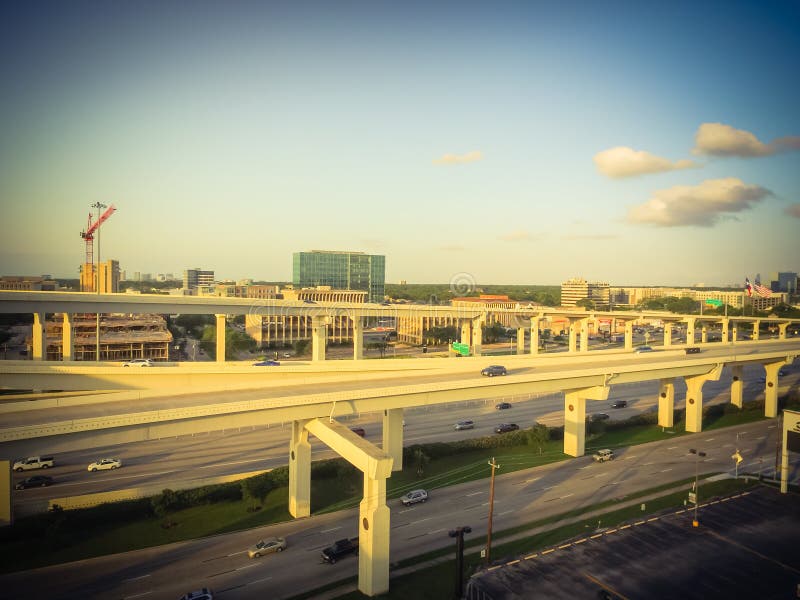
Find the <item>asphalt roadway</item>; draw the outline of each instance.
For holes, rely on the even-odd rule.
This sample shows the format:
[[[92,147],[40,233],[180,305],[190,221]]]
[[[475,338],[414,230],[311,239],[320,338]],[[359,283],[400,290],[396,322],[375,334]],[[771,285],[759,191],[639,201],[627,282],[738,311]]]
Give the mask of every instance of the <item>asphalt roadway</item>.
[[[0,576],[0,597],[15,598],[91,599],[100,598],[165,600],[205,586],[213,588],[217,599],[242,600],[256,597],[287,598],[357,574],[358,558],[347,558],[331,566],[320,561],[320,550],[337,539],[357,534],[357,509],[351,509],[253,529]],[[741,471],[772,470],[779,428],[774,420],[705,433],[699,433],[619,450],[617,460],[596,464],[588,456],[520,471],[497,476],[493,526],[499,540],[501,531],[576,509],[585,509],[608,500],[623,499],[633,492],[694,476],[696,465],[701,473],[732,471],[731,455],[737,444],[745,459]],[[419,485],[430,490],[429,502],[404,508],[397,500],[391,500],[391,558],[393,562],[453,544],[446,531],[457,525],[471,525],[476,536],[485,535],[488,507],[488,485],[486,479],[437,489],[434,481],[421,481]],[[247,559],[245,549],[259,539],[271,536],[287,537],[288,551],[256,560]],[[800,477],[800,462],[794,454],[790,469],[792,482]],[[688,448],[700,448],[708,454],[698,464]]]
[[[797,598],[800,593],[800,553],[796,550],[800,535],[800,496],[795,493],[782,495],[776,489],[760,486],[751,491],[699,505],[699,527],[693,527],[693,510],[669,511],[565,542],[554,548],[512,561],[493,570],[480,572],[469,580],[465,596],[467,600],[604,599],[676,599],[687,600],[744,599],[772,600]]]

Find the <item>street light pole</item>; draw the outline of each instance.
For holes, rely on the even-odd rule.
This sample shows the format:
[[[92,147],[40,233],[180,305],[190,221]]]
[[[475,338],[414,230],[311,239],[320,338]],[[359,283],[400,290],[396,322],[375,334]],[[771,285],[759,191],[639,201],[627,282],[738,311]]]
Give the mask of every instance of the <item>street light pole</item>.
[[[695,496],[695,505],[693,527],[699,527],[698,515],[699,495],[699,461],[700,457],[705,457],[707,453],[694,449],[690,449],[689,453],[695,455],[695,484],[694,488]]]

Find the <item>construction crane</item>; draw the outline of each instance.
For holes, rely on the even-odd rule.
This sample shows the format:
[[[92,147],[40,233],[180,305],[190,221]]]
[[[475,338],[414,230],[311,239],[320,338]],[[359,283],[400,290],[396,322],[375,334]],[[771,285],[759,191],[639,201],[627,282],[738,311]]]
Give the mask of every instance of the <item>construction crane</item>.
[[[86,246],[86,253],[85,264],[93,265],[93,250],[94,234],[99,228],[116,210],[115,206],[111,205],[106,211],[102,213],[94,223],[92,223],[92,212],[89,213],[88,218],[87,229],[79,234],[85,240]],[[98,206],[98,215],[99,213],[99,209],[105,206],[98,204],[93,206]]]

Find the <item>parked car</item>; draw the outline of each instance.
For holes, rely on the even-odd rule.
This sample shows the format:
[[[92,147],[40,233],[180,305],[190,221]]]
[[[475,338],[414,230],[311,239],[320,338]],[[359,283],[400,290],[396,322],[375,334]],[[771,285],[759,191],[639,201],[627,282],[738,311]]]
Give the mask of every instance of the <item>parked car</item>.
[[[471,420],[463,420],[455,423],[454,429],[457,431],[469,429],[474,429],[474,422]]]
[[[492,377],[496,375],[507,375],[507,371],[506,367],[499,365],[491,365],[481,370],[481,375],[485,376]]]
[[[512,406],[510,403],[506,402],[502,402],[495,405],[495,409],[498,410],[510,409]]]
[[[612,401],[611,408],[623,408],[627,407],[627,401],[625,400],[617,400],[613,402]]]
[[[595,413],[591,415],[590,416],[590,421],[601,421],[610,419],[610,416],[606,413]]]
[[[254,366],[280,366],[280,362],[273,360],[265,360],[263,361],[257,362],[252,365]]]
[[[609,461],[614,459],[614,455],[612,450],[608,449],[601,449],[594,453],[592,457],[595,462],[602,462]]]
[[[350,430],[361,437],[365,437],[365,429],[361,427],[351,427]]]
[[[701,349],[698,347],[689,347],[685,348],[685,353],[688,354],[693,354],[700,353]]]
[[[213,592],[208,588],[203,588],[196,591],[189,592],[183,596],[182,596],[180,600],[213,600]]]
[[[413,490],[401,497],[401,502],[406,506],[417,503],[421,502],[425,502],[428,498],[428,494],[426,490],[422,489]]]
[[[113,458],[102,458],[88,465],[87,470],[91,472],[95,472],[99,470],[113,470],[121,467],[123,462],[119,459]]]
[[[273,537],[260,541],[248,549],[248,554],[250,558],[257,558],[265,554],[277,552],[282,552],[287,546],[286,540],[282,538]]]
[[[153,367],[153,362],[151,359],[141,358],[129,360],[122,365],[125,367]]]
[[[653,348],[649,346],[644,345],[637,347],[634,351],[634,353],[640,354],[641,353],[652,352]]]
[[[519,430],[519,425],[512,423],[503,423],[494,428],[495,433],[502,433]]]
[[[15,489],[20,490],[32,487],[47,487],[53,483],[53,478],[45,475],[35,475],[20,481],[15,484]]]

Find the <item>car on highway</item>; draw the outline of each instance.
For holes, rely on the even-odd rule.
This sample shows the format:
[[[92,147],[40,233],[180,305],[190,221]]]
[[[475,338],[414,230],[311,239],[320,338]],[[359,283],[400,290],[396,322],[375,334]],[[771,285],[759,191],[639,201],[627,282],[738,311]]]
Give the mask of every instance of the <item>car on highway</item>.
[[[627,407],[627,401],[625,400],[617,400],[613,402],[612,401],[611,408],[623,408]]]
[[[653,352],[653,348],[649,346],[645,345],[637,347],[633,352],[637,354],[649,352]]]
[[[263,361],[257,362],[252,365],[254,366],[280,366],[280,362],[273,360],[265,360]]]
[[[512,423],[501,423],[494,429],[495,433],[504,433],[519,430],[519,425]]]
[[[612,450],[608,449],[602,449],[595,452],[592,457],[595,462],[602,462],[609,461],[614,459],[614,454]]]
[[[53,478],[45,475],[35,475],[20,481],[15,484],[15,489],[20,490],[35,487],[47,487],[53,483]]]
[[[474,429],[474,421],[470,420],[463,420],[457,422],[453,428],[457,431],[470,429]]]
[[[481,375],[484,376],[492,377],[496,375],[507,375],[507,370],[505,366],[499,365],[491,365],[481,370]]]
[[[113,470],[122,467],[122,460],[115,458],[101,458],[96,461],[89,464],[87,470],[91,472],[95,472],[99,470]]]
[[[513,406],[510,403],[506,402],[501,402],[495,405],[495,410],[502,410],[509,409]]]
[[[285,538],[273,537],[260,541],[248,549],[248,554],[250,558],[257,558],[268,553],[282,552],[287,546]]]
[[[284,353],[283,356],[283,358],[292,358],[292,355],[289,353]]]
[[[189,592],[183,596],[182,596],[180,600],[213,600],[214,596],[212,590],[204,587],[199,590]]]
[[[152,367],[154,362],[150,359],[142,358],[137,358],[135,359],[129,360],[123,363],[123,367]]]
[[[610,416],[606,413],[595,413],[590,415],[589,419],[591,420],[589,421],[601,421],[610,419]]]
[[[689,347],[685,348],[685,353],[688,354],[693,354],[700,353],[701,349],[698,347]]]
[[[408,506],[415,503],[426,502],[428,498],[428,494],[426,490],[422,489],[416,489],[418,490],[413,490],[401,497],[401,501],[403,505]]]

